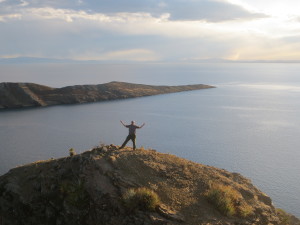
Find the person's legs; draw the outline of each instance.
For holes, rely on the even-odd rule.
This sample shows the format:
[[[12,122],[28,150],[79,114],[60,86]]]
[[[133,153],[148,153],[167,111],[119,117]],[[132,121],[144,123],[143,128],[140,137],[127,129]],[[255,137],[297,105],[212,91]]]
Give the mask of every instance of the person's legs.
[[[137,149],[136,148],[136,135],[133,135],[132,134],[131,139],[133,143],[133,150]]]
[[[132,136],[128,135],[121,147],[118,149],[120,149],[124,148],[127,143],[131,138],[131,137]]]

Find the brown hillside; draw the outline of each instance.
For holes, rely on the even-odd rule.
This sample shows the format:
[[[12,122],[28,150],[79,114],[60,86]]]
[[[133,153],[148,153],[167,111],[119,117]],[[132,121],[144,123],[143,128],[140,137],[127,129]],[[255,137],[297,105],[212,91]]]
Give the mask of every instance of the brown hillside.
[[[253,186],[249,180],[236,173],[231,173],[224,170],[199,164],[168,154],[164,154],[151,150],[140,149],[133,151],[129,147],[119,151],[116,145],[97,147],[81,154],[59,159],[37,162],[10,170],[7,174],[0,177],[0,224],[6,225],[37,224],[54,224],[75,225],[79,224],[96,225],[122,225],[179,224],[192,225],[207,224],[299,224],[299,220],[285,213],[281,215],[273,206],[270,198]],[[235,196],[234,205],[237,213],[230,215],[225,213],[217,207],[215,203],[209,199],[208,194],[216,187],[220,187]],[[138,204],[133,207],[132,202],[126,203],[125,195],[132,197],[132,190],[143,187],[157,194],[160,200],[152,209],[142,206],[141,199],[134,199]],[[145,195],[142,200],[150,204]],[[281,223],[284,219],[290,223]]]

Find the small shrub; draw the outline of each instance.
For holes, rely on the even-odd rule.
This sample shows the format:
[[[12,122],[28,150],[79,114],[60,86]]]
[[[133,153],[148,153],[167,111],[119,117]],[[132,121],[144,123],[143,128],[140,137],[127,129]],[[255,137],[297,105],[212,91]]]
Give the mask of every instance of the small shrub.
[[[160,201],[158,195],[150,189],[142,187],[143,188],[132,189],[128,189],[124,195],[123,196],[123,201],[127,209],[131,211],[138,209],[148,211],[154,211],[156,207],[160,204]]]
[[[209,201],[210,202],[215,205],[218,210],[223,214],[227,216],[232,216],[236,214],[236,210],[235,210],[232,198],[228,196],[228,192],[225,191],[219,188],[213,188],[207,192],[207,197]]]
[[[60,186],[60,192],[64,197],[66,201],[69,205],[71,205],[80,209],[84,209],[88,204],[89,200],[89,196],[86,190],[85,191],[84,182],[81,180],[75,180],[77,181],[69,182],[71,181],[63,182]]]
[[[245,218],[249,216],[253,213],[253,209],[250,205],[243,203],[245,204],[240,204],[240,206],[238,206],[238,215],[243,218]]]
[[[206,194],[205,194],[209,202],[211,202],[220,212],[226,216],[236,216],[244,218],[248,216],[253,213],[253,208],[250,206],[244,201],[243,201],[242,197],[240,193],[229,186],[224,185],[220,184],[213,184]]]
[[[76,155],[76,153],[74,149],[72,148],[70,149],[69,150],[69,155],[72,156]]]

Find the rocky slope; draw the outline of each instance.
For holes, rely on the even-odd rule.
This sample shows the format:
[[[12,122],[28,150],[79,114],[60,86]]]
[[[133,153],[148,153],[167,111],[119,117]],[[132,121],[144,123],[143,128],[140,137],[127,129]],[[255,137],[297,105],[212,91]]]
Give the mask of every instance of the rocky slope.
[[[110,83],[95,85],[79,85],[60,88],[53,88],[41,85],[30,83],[0,83],[0,108],[18,108],[22,107],[45,106],[63,104],[69,104],[93,102],[100,101],[121,99],[154,95],[201,89],[212,88],[212,86],[199,84],[199,85],[166,86],[156,86],[118,82],[110,82]]]
[[[119,150],[117,146],[112,145],[98,147],[78,155],[63,158],[37,162],[27,165],[12,169],[6,174],[0,177],[0,225],[41,225],[45,224],[78,225],[156,225],[171,224],[197,225],[204,224],[208,225],[219,224],[259,224],[263,225],[272,224],[300,224],[297,218],[275,209],[270,198],[253,186],[249,180],[236,173],[231,173],[224,170],[195,163],[172,155],[159,153],[154,150],[138,149],[134,151],[130,148]],[[235,194],[236,199],[234,207],[241,209],[244,207],[244,214],[239,213],[232,215],[223,211],[212,201],[208,199],[208,194],[216,185]],[[149,200],[149,198],[142,198],[136,199],[133,191],[141,187],[146,188],[152,192],[157,194],[160,200],[153,209],[142,207],[141,200]],[[134,199],[136,204],[128,203],[128,199]]]

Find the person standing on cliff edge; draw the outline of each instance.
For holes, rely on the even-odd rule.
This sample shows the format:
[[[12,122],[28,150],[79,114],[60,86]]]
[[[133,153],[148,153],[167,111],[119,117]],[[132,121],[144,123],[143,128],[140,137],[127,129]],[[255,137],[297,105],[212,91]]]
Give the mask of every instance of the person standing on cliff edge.
[[[124,127],[128,128],[129,129],[129,133],[126,139],[122,145],[119,149],[121,149],[125,147],[125,146],[128,142],[130,139],[133,143],[133,150],[137,149],[136,148],[136,129],[138,129],[142,128],[145,124],[144,122],[141,126],[137,126],[134,121],[133,122],[132,120],[130,125],[126,125],[122,122],[124,121],[120,121]]]

